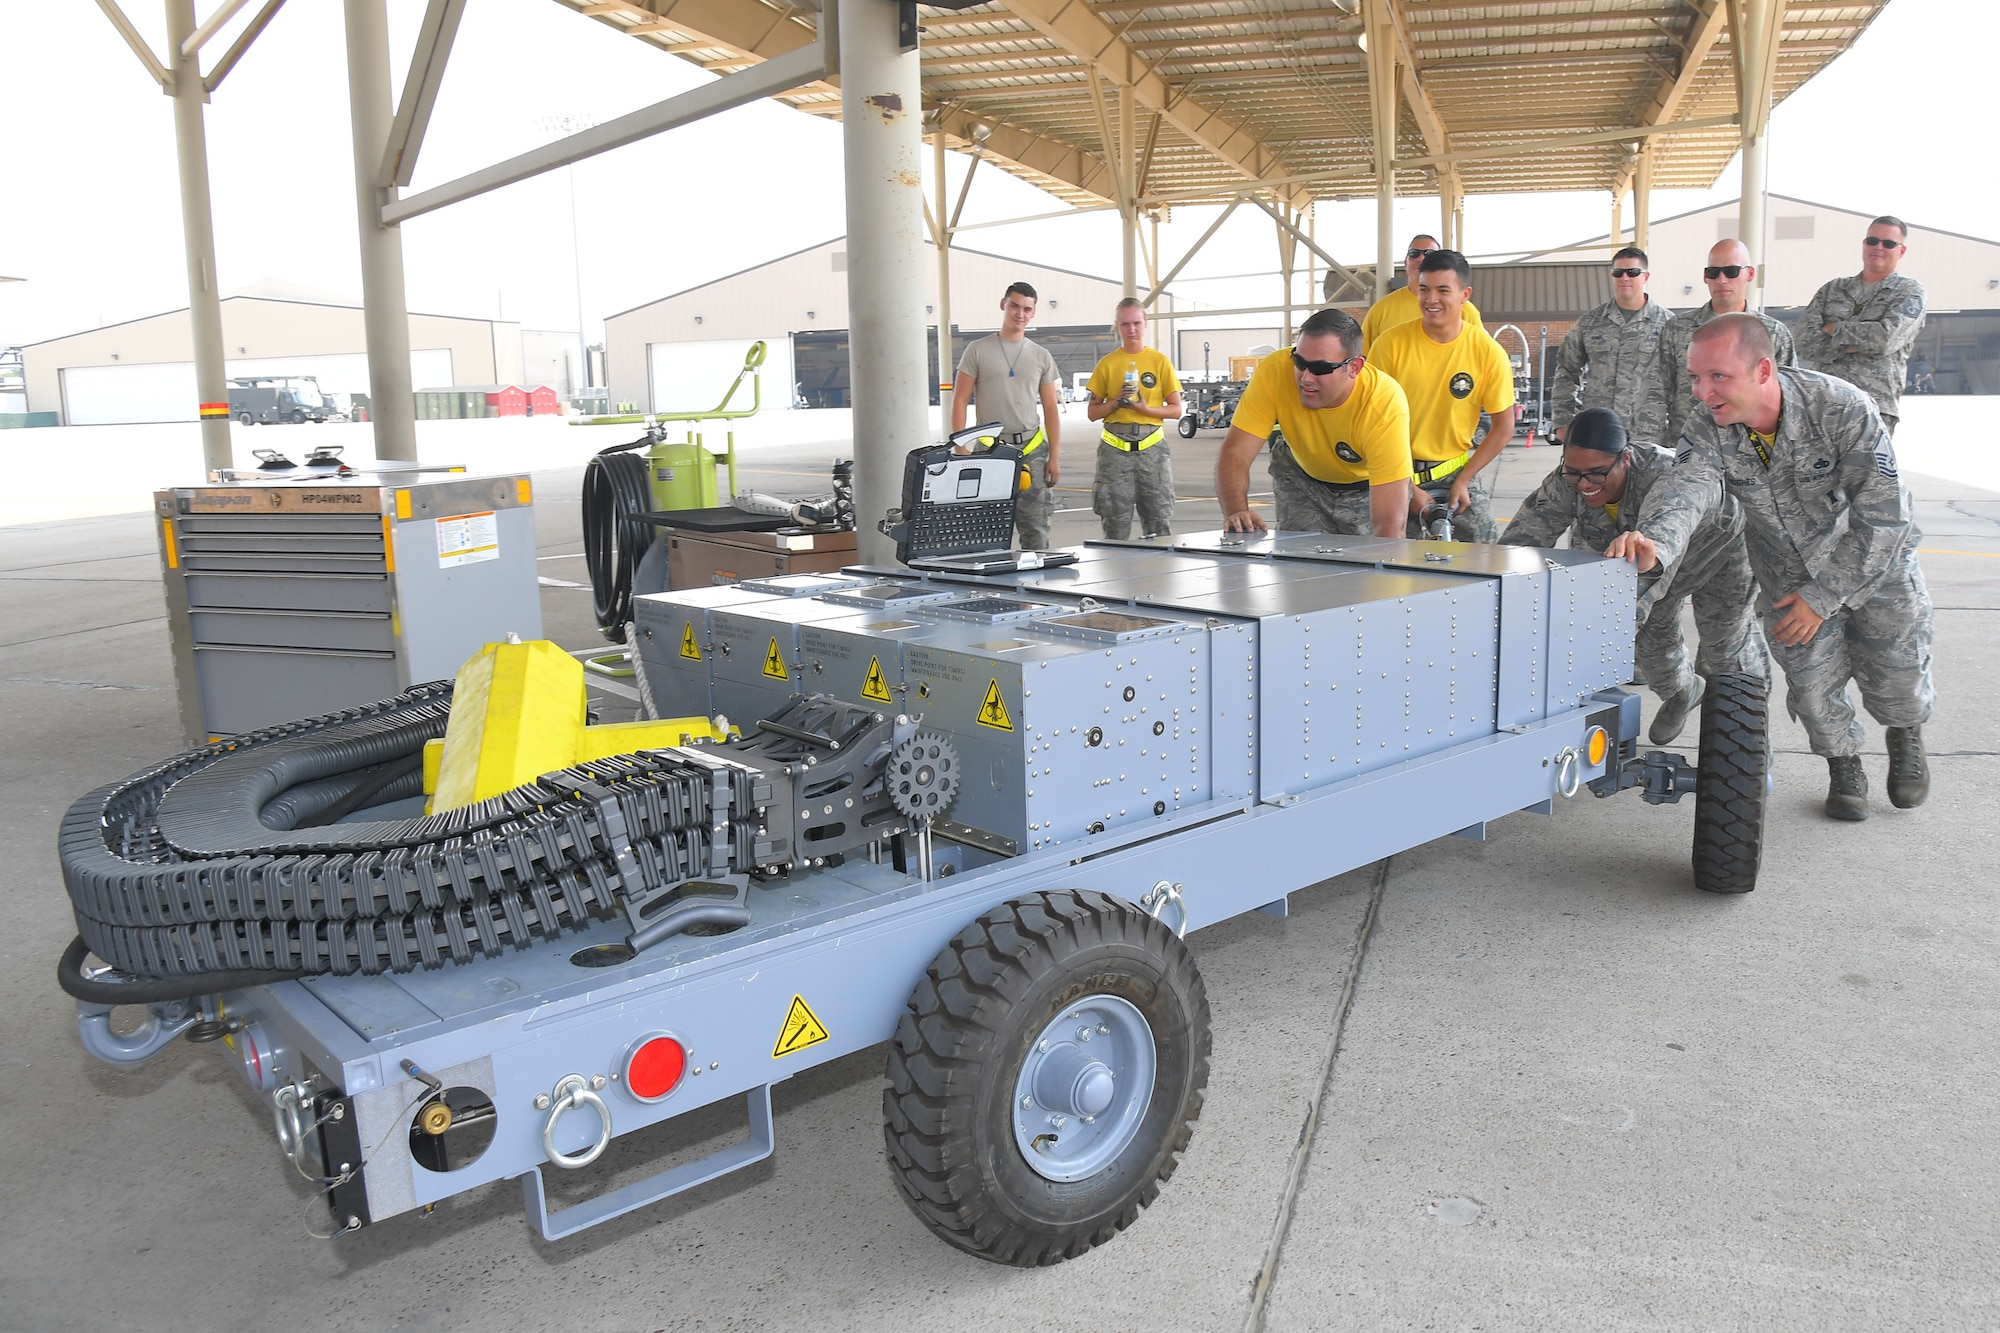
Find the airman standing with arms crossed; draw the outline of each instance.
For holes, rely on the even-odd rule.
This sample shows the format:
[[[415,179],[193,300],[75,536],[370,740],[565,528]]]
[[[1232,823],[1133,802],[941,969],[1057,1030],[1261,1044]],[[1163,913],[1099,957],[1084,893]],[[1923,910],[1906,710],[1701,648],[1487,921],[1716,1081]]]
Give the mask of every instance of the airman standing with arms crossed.
[[[1671,571],[1657,565],[1639,578],[1635,661],[1661,703],[1647,734],[1654,745],[1668,745],[1678,736],[1704,691],[1704,682],[1726,672],[1766,677],[1769,664],[1754,616],[1755,585],[1746,553],[1743,512],[1735,499],[1725,494],[1692,532],[1681,560]],[[1620,535],[1649,522],[1648,498],[1673,465],[1675,455],[1654,445],[1632,442],[1617,412],[1594,406],[1576,414],[1563,441],[1561,463],[1522,504],[1501,538],[1502,544],[1551,547],[1567,532],[1572,549],[1602,551]],[[1692,665],[1680,626],[1681,607],[1692,600],[1699,650]]]
[[[1088,419],[1103,422],[1093,485],[1093,508],[1100,518],[1106,539],[1121,540],[1129,537],[1136,507],[1147,539],[1171,534],[1175,495],[1165,424],[1182,416],[1182,394],[1172,363],[1163,353],[1144,345],[1146,321],[1143,303],[1137,297],[1126,297],[1116,306],[1115,325],[1121,347],[1100,360],[1088,382]]]
[[[1899,422],[1901,393],[1912,347],[1926,320],[1926,294],[1920,283],[1896,271],[1901,259],[1907,252],[1905,223],[1893,216],[1883,216],[1872,221],[1864,238],[1861,272],[1857,276],[1833,279],[1822,286],[1798,318],[1796,339],[1800,359],[1804,365],[1856,385],[1872,398],[1892,436]]]
[[[1031,486],[1017,497],[1016,526],[1022,549],[1046,549],[1051,545],[1050,526],[1055,505],[1053,488],[1059,481],[1060,406],[1057,391],[1059,376],[1053,356],[1025,336],[1038,304],[1035,289],[1024,281],[1008,286],[1001,305],[1003,320],[1000,331],[969,343],[959,364],[954,383],[951,427],[953,434],[965,428],[971,403],[976,399],[982,416],[999,424],[1023,446],[1023,463]]]
[[[1860,757],[1864,733],[1846,689],[1853,680],[1868,711],[1887,731],[1889,800],[1899,809],[1922,805],[1930,787],[1921,729],[1933,709],[1932,606],[1915,551],[1921,535],[1912,520],[1910,495],[1899,478],[1894,446],[1873,402],[1856,387],[1818,372],[1776,366],[1765,326],[1746,313],[1719,316],[1696,334],[1688,353],[1689,371],[1705,411],[1691,415],[1675,464],[1652,489],[1640,529],[1617,536],[1605,553],[1633,560],[1643,574],[1660,563],[1671,573],[1689,552],[1691,536],[1724,495],[1735,496],[1745,512],[1747,546],[1771,649],[1788,681],[1788,711],[1805,726],[1813,751],[1829,760],[1827,815],[1856,822],[1868,818],[1867,784]]]
[[[1748,299],[1757,271],[1743,242],[1731,239],[1719,241],[1711,248],[1703,275],[1711,299],[1702,307],[1673,316],[1661,330],[1655,370],[1648,383],[1632,432],[1637,439],[1675,450],[1691,410],[1699,406],[1687,369],[1687,351],[1696,331],[1721,314],[1748,312]],[[1758,312],[1755,317],[1764,324],[1774,347],[1774,364],[1788,367],[1796,363],[1792,333],[1784,323]]]
[[[1342,310],[1317,310],[1301,325],[1297,345],[1268,355],[1257,366],[1239,402],[1216,463],[1216,487],[1227,531],[1264,532],[1268,525],[1248,506],[1249,465],[1269,437],[1271,453],[1269,468],[1279,530],[1401,537],[1408,512],[1411,465],[1408,405],[1401,387],[1362,356],[1361,326]]]
[[[1584,314],[1569,331],[1560,346],[1552,396],[1553,437],[1559,444],[1567,439],[1567,426],[1581,411],[1604,407],[1616,413],[1628,433],[1635,429],[1649,378],[1657,372],[1657,351],[1661,332],[1673,315],[1648,295],[1649,261],[1644,251],[1633,245],[1618,250],[1610,265],[1614,299]]]
[[[1419,233],[1410,240],[1404,260],[1405,285],[1390,292],[1371,306],[1362,322],[1363,350],[1370,350],[1381,335],[1402,324],[1416,321],[1422,316],[1416,294],[1418,274],[1422,260],[1440,248],[1436,237]],[[1469,301],[1462,307],[1462,318],[1477,324],[1482,320],[1478,308]]]
[[[1492,542],[1498,535],[1484,487],[1472,483],[1510,441],[1519,409],[1513,392],[1513,368],[1504,350],[1480,325],[1461,316],[1471,294],[1469,265],[1458,252],[1440,249],[1422,259],[1416,281],[1421,320],[1392,328],[1368,349],[1373,365],[1400,383],[1409,402],[1411,447],[1414,482],[1408,536],[1423,535],[1426,510],[1437,504],[1447,507],[1454,532],[1463,540]],[[1491,417],[1490,429],[1475,451],[1472,443],[1482,411]]]

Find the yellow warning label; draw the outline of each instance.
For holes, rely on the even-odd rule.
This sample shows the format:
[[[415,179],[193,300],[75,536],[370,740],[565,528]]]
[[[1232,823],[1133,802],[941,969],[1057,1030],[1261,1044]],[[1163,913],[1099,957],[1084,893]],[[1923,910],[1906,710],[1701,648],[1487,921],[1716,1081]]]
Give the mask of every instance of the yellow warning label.
[[[776,1059],[828,1040],[831,1034],[801,996],[795,994],[772,1052],[772,1058]]]
[[[861,691],[862,697],[884,703],[893,703],[878,657],[871,655],[870,665]]]
[[[692,621],[685,625],[679,652],[683,658],[698,661],[702,660],[701,650],[695,636]]]
[[[976,718],[979,725],[1012,733],[1015,728],[996,679],[991,679]]]
[[[779,680],[789,681],[790,677],[774,636],[770,641],[762,671],[765,676]]]

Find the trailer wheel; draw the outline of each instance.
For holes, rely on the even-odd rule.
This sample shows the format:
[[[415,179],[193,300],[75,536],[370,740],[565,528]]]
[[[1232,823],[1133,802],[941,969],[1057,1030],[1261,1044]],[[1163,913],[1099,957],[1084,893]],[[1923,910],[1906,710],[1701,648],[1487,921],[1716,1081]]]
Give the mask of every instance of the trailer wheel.
[[[1178,420],[1177,430],[1181,438],[1190,439],[1194,437],[1197,432],[1197,421],[1193,415],[1185,415]]]
[[[1701,705],[1701,730],[1692,860],[1696,887],[1711,893],[1745,893],[1754,890],[1760,862],[1769,772],[1767,729],[1767,682],[1754,676],[1727,673],[1711,681]]]
[[[1081,1255],[1133,1222],[1173,1172],[1201,1109],[1211,1045],[1205,989],[1189,950],[1167,927],[1128,902],[1092,891],[1041,892],[1000,906],[963,930],[926,970],[891,1041],[884,1098],[886,1146],[891,1171],[914,1213],[944,1241],[983,1258],[1026,1268]]]

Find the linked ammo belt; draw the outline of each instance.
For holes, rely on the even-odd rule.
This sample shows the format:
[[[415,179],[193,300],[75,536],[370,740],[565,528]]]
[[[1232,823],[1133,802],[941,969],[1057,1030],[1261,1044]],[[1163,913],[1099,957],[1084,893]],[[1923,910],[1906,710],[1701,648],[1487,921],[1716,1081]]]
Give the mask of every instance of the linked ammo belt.
[[[1117,428],[1108,424],[1102,428],[1101,439],[1103,443],[1124,451],[1143,451],[1161,442],[1165,437],[1164,426],[1154,426],[1149,433],[1138,439],[1128,439],[1115,433]]]
[[[281,802],[300,806],[287,816],[308,823],[312,807],[330,809],[361,783],[380,782],[375,801],[419,794],[423,742],[444,733],[452,687],[442,682],[418,687],[386,702],[214,743],[83,797],[68,811],[59,836],[62,870],[83,944],[112,967],[145,978],[247,970],[274,974],[402,972],[504,951],[620,912],[621,900],[653,884],[708,877],[716,860],[741,861],[758,838],[755,827],[712,820],[713,774],[667,751],[583,763],[473,805],[416,819],[286,828],[264,824]],[[748,786],[747,770],[724,783],[733,811],[754,810]]]

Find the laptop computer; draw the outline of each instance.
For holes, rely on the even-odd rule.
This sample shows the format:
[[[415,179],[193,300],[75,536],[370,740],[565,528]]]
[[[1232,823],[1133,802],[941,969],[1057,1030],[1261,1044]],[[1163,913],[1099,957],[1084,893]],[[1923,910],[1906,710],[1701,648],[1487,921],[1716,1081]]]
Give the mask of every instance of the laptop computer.
[[[955,433],[944,444],[912,450],[906,458],[901,507],[879,523],[879,530],[895,539],[897,560],[914,569],[979,574],[1007,572],[1077,563],[1074,551],[1013,550],[1012,539],[1021,475],[1021,450],[1010,444],[993,443],[1004,429],[997,423],[987,423]]]

